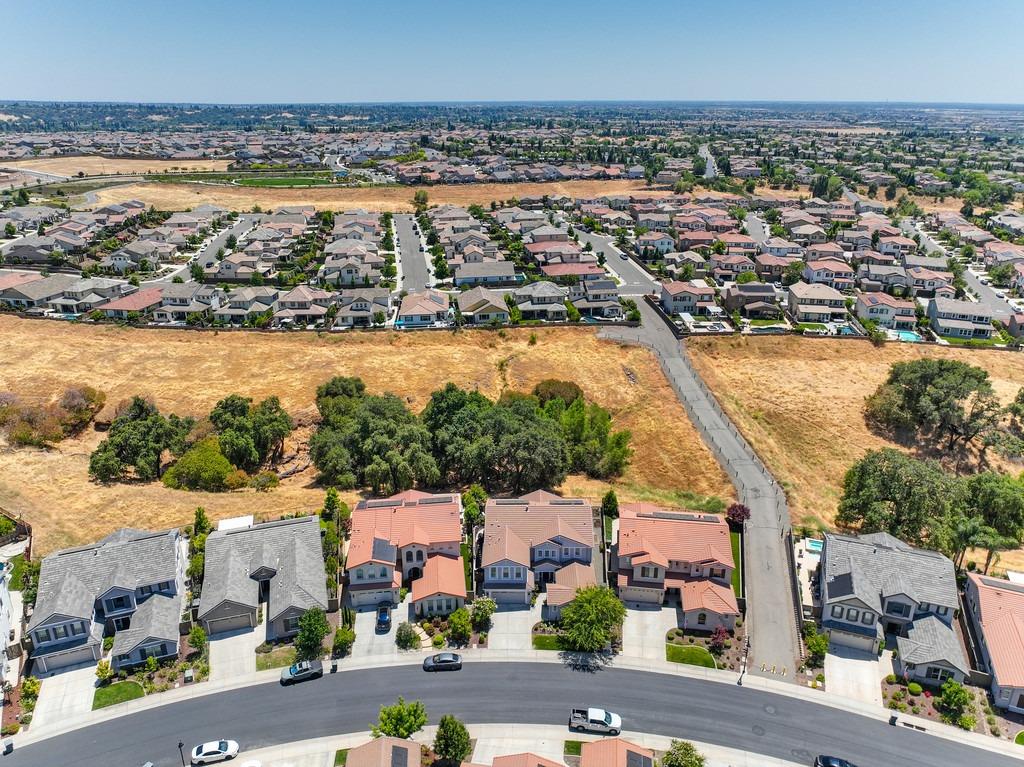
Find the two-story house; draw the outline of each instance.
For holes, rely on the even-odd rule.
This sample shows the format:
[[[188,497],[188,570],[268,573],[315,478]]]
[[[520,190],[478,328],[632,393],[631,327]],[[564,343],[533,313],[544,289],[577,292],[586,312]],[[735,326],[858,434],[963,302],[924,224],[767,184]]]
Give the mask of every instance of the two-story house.
[[[593,509],[587,500],[576,498],[562,498],[547,491],[539,490],[519,498],[488,500],[485,509],[484,543],[481,564],[484,593],[502,604],[528,604],[535,587],[541,588],[554,581],[559,570],[574,562],[592,567],[594,540]]]
[[[32,644],[31,656],[38,672],[43,673],[81,663],[100,660],[104,636],[113,636],[112,667],[118,669],[139,664],[151,656],[162,658],[177,655],[186,562],[186,546],[177,530],[154,533],[126,528],[112,534],[93,545],[58,551],[44,558],[41,565],[36,603],[27,631]]]
[[[459,494],[434,495],[414,490],[410,490],[387,498],[361,500],[353,510],[349,550],[346,565],[347,589],[353,607],[374,606],[382,602],[399,603],[399,591],[403,584],[415,584],[424,574],[428,561],[434,557],[446,557],[457,561],[461,578],[462,503]],[[444,575],[443,565],[435,564],[431,571]],[[435,605],[434,614],[442,612]]]
[[[1024,585],[969,572],[964,594],[965,611],[969,617],[980,653],[981,669],[991,675],[991,691],[995,706],[1017,713],[1024,713],[1024,644]]]
[[[852,290],[854,283],[854,269],[844,261],[836,258],[825,258],[816,260],[808,260],[804,267],[803,274],[803,280],[809,283],[827,285],[839,291]]]
[[[883,635],[897,636],[899,673],[929,684],[940,684],[949,677],[962,681],[971,669],[953,629],[959,603],[953,562],[940,553],[913,547],[884,532],[856,536],[825,533],[821,557],[820,586],[821,623],[833,643],[871,652],[875,651]]]
[[[668,315],[687,314],[694,316],[703,316],[712,313],[712,307],[716,307],[714,289],[701,279],[690,281],[673,281],[662,284],[661,303],[664,310]]]
[[[442,323],[450,320],[450,299],[448,294],[428,288],[422,291],[409,293],[403,298],[399,308],[396,326],[401,327],[428,327],[438,323]]]
[[[993,316],[990,309],[979,303],[939,297],[930,299],[928,313],[931,329],[939,335],[960,338],[970,338],[987,339],[991,337],[993,331],[992,322]]]
[[[568,289],[548,281],[537,281],[516,288],[512,294],[523,319],[528,320],[540,319],[550,321],[564,321],[568,315],[565,304],[568,294]]]
[[[337,297],[337,304],[338,308],[334,323],[334,327],[367,327],[375,324],[379,320],[386,322],[391,312],[391,296],[390,291],[384,288],[352,288],[342,290]]]
[[[683,628],[710,632],[719,625],[732,631],[740,611],[730,582],[735,566],[728,526],[722,517],[710,514],[667,511],[651,504],[620,504],[619,533],[614,553],[612,570],[617,573],[618,594],[623,601],[660,605],[667,601],[681,604]]]
[[[840,320],[846,315],[845,300],[843,295],[833,287],[821,283],[809,284],[803,281],[792,284],[789,289],[788,304],[789,312],[797,322],[827,322],[835,320]]]
[[[913,301],[896,298],[886,293],[871,292],[858,294],[855,306],[855,315],[862,320],[872,320],[882,327],[898,330],[913,330],[916,326],[916,305]]]

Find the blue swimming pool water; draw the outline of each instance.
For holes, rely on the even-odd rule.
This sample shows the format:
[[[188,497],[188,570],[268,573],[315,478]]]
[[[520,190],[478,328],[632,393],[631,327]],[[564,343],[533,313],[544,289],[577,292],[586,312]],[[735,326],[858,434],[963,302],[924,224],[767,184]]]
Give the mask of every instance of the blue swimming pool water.
[[[807,547],[810,551],[821,552],[823,545],[823,541],[819,539],[809,539],[807,542]]]
[[[915,332],[911,331],[900,330],[896,332],[899,340],[912,343],[921,342],[923,339],[921,335]]]

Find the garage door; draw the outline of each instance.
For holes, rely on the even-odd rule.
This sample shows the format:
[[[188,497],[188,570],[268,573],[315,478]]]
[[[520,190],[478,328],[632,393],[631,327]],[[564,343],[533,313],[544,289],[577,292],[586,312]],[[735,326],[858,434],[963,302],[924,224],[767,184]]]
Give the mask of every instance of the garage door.
[[[873,637],[841,631],[834,629],[830,632],[830,641],[838,645],[855,649],[868,651],[871,652],[877,650],[877,642]]]
[[[209,634],[223,633],[252,627],[252,615],[247,612],[239,615],[215,619],[207,621],[207,630]]]
[[[95,661],[93,647],[89,646],[86,646],[60,653],[49,655],[39,659],[41,672],[46,672],[74,665]]]

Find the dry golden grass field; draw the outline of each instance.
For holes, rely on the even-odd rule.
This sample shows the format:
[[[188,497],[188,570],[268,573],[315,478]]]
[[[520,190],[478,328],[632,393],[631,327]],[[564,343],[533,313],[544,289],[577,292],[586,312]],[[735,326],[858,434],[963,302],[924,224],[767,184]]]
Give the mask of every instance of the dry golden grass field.
[[[391,391],[406,398],[410,409],[421,410],[432,391],[451,381],[495,397],[504,389],[528,390],[545,377],[577,380],[589,398],[611,410],[616,428],[630,428],[636,453],[631,466],[615,487],[623,499],[684,503],[687,492],[731,498],[730,483],[695,431],[652,356],[644,350],[598,339],[595,330],[562,328],[492,332],[341,333],[329,335],[129,329],[26,320],[0,315],[1,390],[44,399],[77,382],[104,389],[110,404],[136,394],[151,396],[164,412],[204,415],[219,398],[234,391],[257,399],[276,393],[290,412],[311,420],[316,386],[333,375],[360,375],[371,392]],[[187,523],[196,505],[205,506],[213,519],[250,512],[265,516],[317,509],[324,497],[311,469],[287,480],[270,493],[199,494],[167,489],[156,483],[101,486],[87,480],[88,455],[103,436],[91,430],[51,451],[0,448],[0,507],[26,516],[33,523],[39,552],[90,541],[124,525],[158,528]],[[599,499],[608,485],[581,477],[569,477],[561,490]]]
[[[211,203],[235,210],[249,210],[256,204],[266,209],[284,205],[313,205],[320,209],[338,210],[355,207],[378,211],[408,212],[413,210],[412,199],[418,188],[427,191],[431,205],[450,204],[465,206],[528,196],[559,195],[584,198],[612,194],[623,194],[644,189],[644,181],[573,181],[546,183],[493,184],[471,184],[421,187],[405,186],[386,186],[359,188],[345,187],[313,187],[300,189],[243,187],[219,184],[145,182],[96,191],[96,207],[128,199],[137,199],[163,210],[186,210],[203,203]],[[666,191],[650,194],[670,194]]]
[[[988,370],[1000,399],[1008,403],[1024,383],[1024,356],[1005,352],[946,348],[908,344],[887,344],[879,349],[867,342],[789,337],[703,339],[686,344],[700,373],[733,420],[787,490],[795,523],[831,522],[835,514],[845,471],[868,450],[900,446],[868,430],[863,417],[863,400],[883,382],[892,363],[928,356],[958,359]],[[1004,553],[1001,565],[1024,565],[1024,552]],[[1003,466],[1017,472],[1021,467]]]
[[[82,156],[80,157],[55,157],[16,161],[5,163],[3,167],[11,167],[75,177],[80,171],[86,176],[121,174],[134,174],[151,172],[186,171],[225,171],[231,160],[190,159],[186,160],[171,160],[120,158],[113,159],[96,156]]]

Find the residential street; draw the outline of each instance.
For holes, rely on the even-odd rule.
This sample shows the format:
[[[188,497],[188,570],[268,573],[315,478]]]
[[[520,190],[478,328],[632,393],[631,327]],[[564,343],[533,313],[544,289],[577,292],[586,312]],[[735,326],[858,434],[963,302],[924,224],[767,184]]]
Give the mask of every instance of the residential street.
[[[233,233],[239,240],[243,234],[261,220],[261,216],[248,214],[250,215],[240,215],[234,225],[223,230],[209,243],[204,251],[195,253],[194,257],[204,268],[217,262],[216,255],[221,246],[227,250],[227,239]],[[190,262],[181,265],[173,271],[157,279],[143,282],[143,286],[158,286],[162,283],[171,283],[175,276],[181,276],[186,282],[191,281]]]
[[[964,278],[968,286],[978,297],[978,302],[989,309],[993,313],[993,318],[1004,324],[1008,322],[1013,310],[1006,300],[997,296],[995,290],[990,286],[984,285],[969,271],[965,271]],[[949,255],[946,247],[921,229],[916,228],[910,219],[905,218],[900,221],[900,228],[911,238],[916,234],[921,234],[921,244],[925,251],[929,253],[936,251]]]
[[[425,253],[419,251],[420,240],[413,230],[414,216],[407,214],[396,214],[393,220],[397,240],[396,244],[400,251],[397,257],[400,261],[400,272],[402,276],[402,283],[397,287],[408,292],[412,292],[422,290],[429,286],[430,282]]]
[[[626,258],[618,248],[614,246],[614,237],[593,233],[586,232],[581,229],[575,229],[582,244],[590,243],[595,252],[604,252],[607,267],[617,275],[621,281],[619,286],[621,295],[632,297],[641,296],[647,293],[660,292],[655,279],[650,276],[645,270],[631,258]]]
[[[492,723],[564,724],[570,707],[582,705],[602,706],[622,714],[625,729],[731,747],[809,765],[817,754],[837,754],[868,767],[905,767],[909,765],[970,765],[974,767],[1007,767],[1009,756],[888,724],[883,717],[867,717],[848,710],[767,691],[689,677],[603,667],[575,671],[560,663],[468,663],[461,672],[428,676],[416,664],[328,674],[323,679],[284,688],[275,683],[201,696],[182,702],[129,714],[19,748],[3,758],[4,767],[101,767],[141,765],[150,760],[158,767],[179,766],[178,740],[189,750],[196,743],[217,738],[236,739],[244,751],[292,741],[363,731],[377,718],[379,707],[402,696],[423,701],[432,723],[448,712],[471,724]]]
[[[753,212],[749,212],[745,219],[748,235],[758,243],[762,243],[769,239],[770,235],[769,227],[764,224]]]
[[[726,417],[719,409],[685,356],[682,346],[655,311],[644,301],[637,301],[643,320],[640,328],[607,328],[602,332],[605,337],[632,340],[653,348],[661,359],[665,370],[691,418],[733,481],[739,497],[752,511],[747,526],[744,563],[746,571],[747,606],[746,623],[751,645],[748,672],[792,680],[799,651],[794,601],[784,535],[789,528],[788,508],[782,491]]]
[[[706,160],[706,167],[704,175],[706,179],[711,179],[717,177],[717,167],[713,156],[707,144],[703,144],[699,150],[699,154]]]

